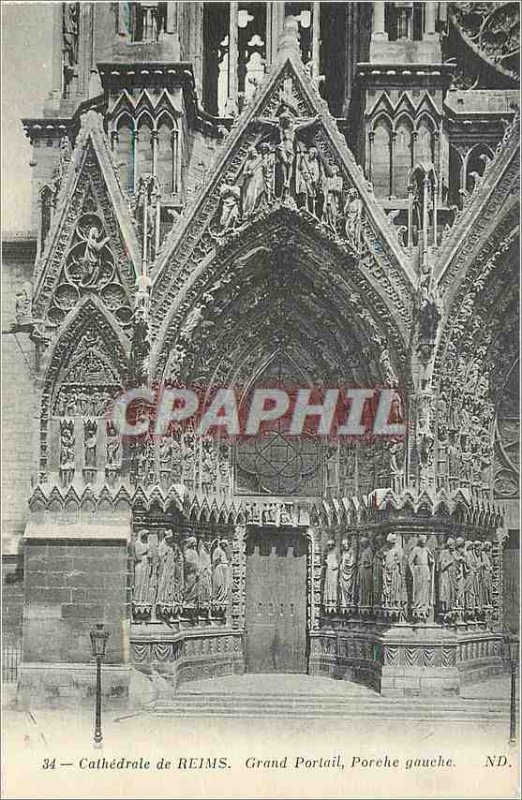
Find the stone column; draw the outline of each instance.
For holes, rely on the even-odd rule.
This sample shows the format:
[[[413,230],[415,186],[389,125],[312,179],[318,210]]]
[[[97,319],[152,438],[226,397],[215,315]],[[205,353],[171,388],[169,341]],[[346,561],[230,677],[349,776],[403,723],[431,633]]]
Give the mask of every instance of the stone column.
[[[312,73],[314,78],[318,78],[320,71],[320,60],[319,56],[320,36],[320,2],[313,2],[312,7],[312,57],[313,69]]]
[[[126,15],[127,7],[128,4],[124,2],[118,2],[118,35],[126,39],[130,39],[130,35],[129,22]]]
[[[373,7],[373,25],[372,38],[377,38],[388,39],[388,35],[385,30],[385,4],[384,0],[374,0]]]
[[[433,2],[433,0],[429,0],[425,4],[424,29],[424,36],[423,38],[435,36],[436,34],[435,26],[436,20],[436,2]]]
[[[230,15],[229,24],[229,64],[228,87],[228,94],[227,103],[237,104],[238,90],[238,4],[237,0],[233,0],[229,5],[229,11]]]
[[[270,48],[269,52],[270,64],[275,61],[278,49],[279,36],[283,28],[284,20],[284,3],[275,1],[271,3],[271,15],[270,38]]]

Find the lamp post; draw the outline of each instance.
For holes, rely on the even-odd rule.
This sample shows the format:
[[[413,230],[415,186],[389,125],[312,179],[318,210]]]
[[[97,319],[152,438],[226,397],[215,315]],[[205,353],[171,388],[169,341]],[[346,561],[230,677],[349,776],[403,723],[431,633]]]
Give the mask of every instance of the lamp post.
[[[513,744],[516,742],[516,675],[518,666],[519,650],[519,639],[517,635],[513,634],[505,636],[509,657],[511,672],[510,708],[510,743]]]
[[[96,699],[95,722],[94,740],[95,746],[100,746],[103,739],[101,728],[101,662],[105,655],[107,642],[109,634],[102,623],[97,623],[94,630],[90,632],[92,651],[96,661]]]

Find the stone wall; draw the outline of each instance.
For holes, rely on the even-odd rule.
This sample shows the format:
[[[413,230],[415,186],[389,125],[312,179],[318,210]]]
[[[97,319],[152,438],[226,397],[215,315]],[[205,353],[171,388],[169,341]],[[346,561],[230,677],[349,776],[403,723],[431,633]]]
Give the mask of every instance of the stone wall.
[[[34,515],[27,530],[24,548],[24,631],[22,661],[19,673],[18,700],[23,704],[65,701],[76,694],[79,701],[88,699],[92,693],[94,677],[90,634],[96,623],[104,623],[109,633],[105,663],[114,667],[108,691],[113,698],[123,699],[128,695],[130,604],[128,537],[129,523],[128,516],[94,515],[86,524],[72,514],[61,516],[55,515]]]
[[[21,640],[22,634],[23,602],[24,602],[23,583],[23,575],[17,558],[5,558],[2,564],[2,631],[4,639],[17,642]]]
[[[2,349],[2,444],[4,463],[2,474],[2,547],[4,555],[16,554],[28,517],[29,511],[27,502],[31,486],[33,443],[32,371],[34,367],[34,348],[27,333],[11,333],[10,329],[15,320],[15,306],[16,294],[22,283],[31,279],[35,253],[35,240],[28,234],[18,234],[4,239],[2,266],[2,314],[3,318]]]

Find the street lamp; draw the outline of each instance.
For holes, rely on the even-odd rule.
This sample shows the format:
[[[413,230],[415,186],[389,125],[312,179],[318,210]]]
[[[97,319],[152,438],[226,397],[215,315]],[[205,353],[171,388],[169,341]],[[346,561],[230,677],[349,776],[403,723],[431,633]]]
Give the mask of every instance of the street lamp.
[[[511,681],[510,704],[510,743],[514,744],[516,740],[516,675],[518,666],[519,652],[519,637],[515,634],[507,635],[504,637],[507,645],[506,649],[509,656],[509,660],[511,669]]]
[[[91,645],[93,654],[96,660],[96,702],[95,721],[94,742],[96,746],[100,746],[103,738],[101,727],[101,662],[105,655],[107,642],[109,634],[102,623],[97,623],[94,630],[90,632]]]

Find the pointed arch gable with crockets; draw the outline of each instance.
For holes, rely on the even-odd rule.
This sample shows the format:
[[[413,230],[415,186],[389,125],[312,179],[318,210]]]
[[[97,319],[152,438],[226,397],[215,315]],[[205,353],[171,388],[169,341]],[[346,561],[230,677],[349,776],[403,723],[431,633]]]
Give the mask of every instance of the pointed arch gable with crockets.
[[[470,271],[480,270],[481,266],[486,266],[488,258],[486,251],[494,252],[499,243],[494,233],[505,227],[510,228],[517,223],[519,216],[519,197],[520,149],[519,138],[520,120],[518,114],[507,130],[503,140],[498,146],[494,157],[487,165],[479,182],[475,184],[473,192],[464,209],[458,213],[454,224],[439,248],[434,265],[434,280],[441,295],[449,294],[453,297],[458,293],[463,280]]]
[[[94,363],[97,370],[103,370],[105,381],[109,375],[110,389],[118,392],[126,387],[130,377],[129,360],[130,342],[122,332],[118,322],[106,309],[98,298],[91,296],[83,299],[76,308],[69,313],[60,331],[60,335],[45,354],[42,370],[40,409],[40,422],[41,426],[40,473],[45,473],[48,465],[48,425],[60,388],[72,369],[78,369],[81,374],[81,379],[75,374],[74,383],[80,386],[83,380],[86,386],[93,382],[93,377],[89,375],[90,364]],[[94,382],[99,383],[99,375],[95,376]]]
[[[400,247],[394,232],[348,148],[324,102],[294,55],[290,53],[286,59],[276,63],[234,125],[213,168],[212,176],[191,207],[187,209],[167,239],[156,267],[152,292],[152,307],[156,330],[165,321],[175,296],[194,270],[217,246],[208,229],[217,213],[220,202],[220,190],[224,184],[234,184],[242,171],[248,149],[260,139],[259,126],[263,120],[272,119],[284,109],[291,108],[296,120],[303,121],[316,131],[314,142],[327,164],[335,164],[347,186],[356,188],[361,200],[373,257],[377,263],[376,270],[389,277],[391,292],[394,284],[398,294],[405,298],[405,306],[409,305],[415,282],[413,269]]]
[[[33,317],[56,329],[83,295],[93,293],[102,296],[107,309],[115,314],[121,325],[130,323],[133,295],[136,278],[139,273],[139,248],[128,208],[119,184],[105,137],[101,116],[90,110],[82,118],[82,124],[70,162],[58,194],[57,205],[45,247],[36,265]]]

